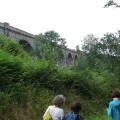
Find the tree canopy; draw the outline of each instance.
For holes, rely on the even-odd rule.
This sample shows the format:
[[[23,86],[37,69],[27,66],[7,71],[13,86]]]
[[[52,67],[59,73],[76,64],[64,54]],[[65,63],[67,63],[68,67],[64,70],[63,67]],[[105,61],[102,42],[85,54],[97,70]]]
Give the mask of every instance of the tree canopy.
[[[120,4],[119,4],[115,2],[113,1],[115,0],[110,0],[104,5],[105,9],[107,7],[114,6],[118,8],[120,8]]]
[[[66,40],[60,36],[57,32],[53,31],[48,31],[43,34],[42,33],[38,35],[36,35],[36,39],[35,42],[36,46],[36,50],[35,52],[37,56],[41,59],[50,60],[55,62],[56,63],[57,61],[61,61],[64,55],[63,56],[62,49],[66,47]]]

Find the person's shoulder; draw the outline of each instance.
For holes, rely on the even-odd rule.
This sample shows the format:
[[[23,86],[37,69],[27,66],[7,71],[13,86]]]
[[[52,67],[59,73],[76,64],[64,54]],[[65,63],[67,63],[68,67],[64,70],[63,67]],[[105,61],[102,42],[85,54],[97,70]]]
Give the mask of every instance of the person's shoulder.
[[[73,114],[73,112],[69,112],[65,115],[68,116],[70,115]]]
[[[55,105],[49,105],[49,107],[55,107]]]
[[[71,118],[69,117],[74,115],[73,114],[72,112],[69,112],[65,115],[65,119]]]
[[[110,101],[109,105],[112,105],[110,106],[115,105],[119,103],[120,103],[120,100],[114,100]]]
[[[48,109],[54,108],[54,105],[50,105],[49,104]]]
[[[69,117],[67,116],[75,117],[78,115],[73,112],[69,112],[64,116]]]
[[[114,100],[113,100],[109,102],[109,106],[110,105],[114,104]]]
[[[83,120],[81,116],[78,115],[80,114],[76,114],[73,112],[68,112],[65,116],[65,120]]]

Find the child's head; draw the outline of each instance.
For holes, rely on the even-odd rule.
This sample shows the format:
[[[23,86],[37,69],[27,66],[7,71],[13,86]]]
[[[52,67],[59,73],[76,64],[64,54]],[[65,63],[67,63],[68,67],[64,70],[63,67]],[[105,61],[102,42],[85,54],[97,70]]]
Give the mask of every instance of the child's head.
[[[77,102],[73,102],[70,107],[72,109],[70,110],[76,113],[79,113],[81,109],[81,105],[80,102],[76,101]]]
[[[113,99],[116,98],[120,99],[120,90],[119,89],[115,89],[117,90],[113,91],[112,96]]]

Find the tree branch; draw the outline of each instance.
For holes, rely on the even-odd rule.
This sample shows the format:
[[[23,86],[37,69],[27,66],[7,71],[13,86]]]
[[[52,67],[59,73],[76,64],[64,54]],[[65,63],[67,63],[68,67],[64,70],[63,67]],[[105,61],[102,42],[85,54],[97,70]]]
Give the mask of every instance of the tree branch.
[[[114,2],[113,0],[109,0],[108,3],[105,4],[104,7],[105,8],[112,6],[114,6],[118,8],[120,8],[120,5],[119,4]]]

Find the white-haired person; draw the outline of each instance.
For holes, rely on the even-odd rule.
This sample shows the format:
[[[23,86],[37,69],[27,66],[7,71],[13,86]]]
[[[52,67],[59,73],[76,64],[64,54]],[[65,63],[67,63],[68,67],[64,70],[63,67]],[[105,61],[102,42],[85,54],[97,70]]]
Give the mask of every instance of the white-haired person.
[[[64,111],[62,107],[65,101],[65,97],[62,95],[58,95],[56,96],[55,96],[52,102],[53,105],[48,106],[47,110],[46,111],[43,116],[43,118],[49,113],[52,118],[52,120],[63,120],[64,116]]]

